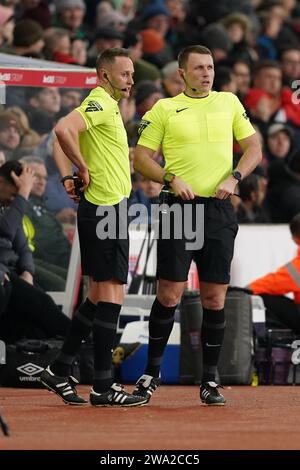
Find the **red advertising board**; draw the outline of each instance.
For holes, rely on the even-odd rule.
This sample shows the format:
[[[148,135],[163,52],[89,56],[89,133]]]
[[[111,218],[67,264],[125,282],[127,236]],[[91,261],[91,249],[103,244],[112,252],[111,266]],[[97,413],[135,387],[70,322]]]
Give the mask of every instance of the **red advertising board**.
[[[68,70],[58,69],[54,70],[48,69],[30,69],[11,67],[0,67],[0,83],[5,83],[6,85],[23,86],[46,87],[44,86],[75,88],[94,88],[98,83],[96,72],[91,71],[73,70]]]

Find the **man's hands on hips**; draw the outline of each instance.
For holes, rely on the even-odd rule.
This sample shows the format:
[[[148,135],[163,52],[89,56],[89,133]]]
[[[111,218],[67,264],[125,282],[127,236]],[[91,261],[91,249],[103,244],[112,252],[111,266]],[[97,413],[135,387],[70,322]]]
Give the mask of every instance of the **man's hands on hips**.
[[[74,200],[74,202],[79,203],[81,198],[77,196],[75,192],[75,185],[73,180],[72,179],[68,179],[64,181],[64,186],[66,191],[70,198]],[[83,184],[80,190],[82,192],[87,188],[90,182],[90,180],[89,173],[87,168],[83,168],[85,169],[77,170],[77,175],[80,180],[82,180]]]
[[[194,199],[195,195],[191,187],[182,180],[176,176],[173,180],[170,185],[174,192],[176,196],[180,197],[184,200],[189,200]]]
[[[220,183],[218,187],[216,189],[214,197],[218,198],[219,199],[226,199],[230,196],[234,194],[237,183],[237,181],[231,174],[230,176]]]

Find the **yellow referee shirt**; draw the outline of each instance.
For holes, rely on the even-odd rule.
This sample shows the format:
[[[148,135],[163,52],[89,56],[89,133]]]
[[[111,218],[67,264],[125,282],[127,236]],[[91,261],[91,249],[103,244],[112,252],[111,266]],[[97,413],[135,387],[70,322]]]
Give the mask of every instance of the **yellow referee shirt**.
[[[131,189],[131,184],[129,160],[129,152],[126,132],[122,120],[117,102],[101,87],[96,87],[87,97],[76,110],[81,114],[87,126],[87,130],[79,134],[80,148],[81,152],[86,163],[90,174],[90,184],[84,194],[87,200],[96,205],[113,205],[118,203],[125,197],[129,197]]]
[[[166,164],[165,170],[173,173],[191,186],[195,194],[205,197],[209,197],[213,195],[217,186],[232,172],[233,158],[233,135],[238,141],[256,133],[253,128],[241,103],[234,94],[227,92],[210,92],[207,97],[198,99],[189,97],[182,93],[172,98],[161,99],[143,117],[140,128],[140,137],[138,144],[154,150],[158,149],[161,144]]]

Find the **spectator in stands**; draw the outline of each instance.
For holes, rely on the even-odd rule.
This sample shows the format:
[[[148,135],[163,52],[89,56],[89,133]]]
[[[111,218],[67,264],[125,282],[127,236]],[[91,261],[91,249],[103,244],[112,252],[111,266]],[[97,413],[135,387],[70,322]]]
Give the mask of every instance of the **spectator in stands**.
[[[269,162],[279,159],[288,159],[291,154],[293,150],[293,130],[287,125],[278,123],[270,126],[268,131],[265,149],[267,151],[265,152]]]
[[[76,64],[80,65],[85,66],[87,61],[87,42],[81,39],[73,39],[71,45],[71,55],[74,59]]]
[[[251,27],[250,21],[247,16],[242,13],[238,12],[233,12],[220,21],[224,27],[226,31],[228,36],[232,43],[232,47],[230,51],[230,56],[231,60],[244,60],[251,63],[257,59],[257,54],[254,49],[250,47],[248,43]]]
[[[45,44],[44,53],[46,59],[58,62],[75,64],[75,59],[71,55],[71,43],[70,34],[69,30],[61,28],[49,28],[44,35]]]
[[[288,263],[282,266],[275,271],[253,281],[247,287],[256,295],[262,295],[266,309],[266,323],[268,327],[287,327],[293,330],[296,334],[300,334],[300,285],[299,281],[300,273],[300,212],[293,217],[289,224],[292,238],[298,247],[297,256]],[[294,299],[287,298],[284,294],[293,294]]]
[[[227,33],[224,27],[220,24],[208,24],[204,29],[201,35],[201,40],[203,44],[211,50],[213,55],[214,61],[216,63],[227,59],[232,48],[232,42]]]
[[[253,173],[245,178],[239,185],[239,193],[241,200],[237,210],[237,218],[239,223],[266,223],[270,222],[270,217],[267,211],[263,205],[264,200],[266,195],[266,188],[265,183],[262,177],[257,175]]]
[[[139,121],[146,112],[151,109],[154,104],[160,99],[164,97],[163,96],[161,89],[155,85],[156,84],[151,81],[146,80],[141,82],[137,85],[135,93],[136,108],[136,112],[135,121]]]
[[[60,88],[61,102],[61,109],[59,113],[59,117],[67,114],[74,109],[79,106],[82,100],[82,94],[80,89],[70,88]]]
[[[42,50],[44,46],[43,31],[42,27],[36,21],[29,19],[23,19],[25,20],[18,21],[15,26],[13,32],[13,41],[12,48],[6,52],[12,53],[18,55],[32,57],[38,57],[43,58]]]
[[[278,40],[278,36],[283,24],[283,17],[279,15],[270,15],[269,11],[264,11],[259,14],[259,18],[261,26],[261,33],[257,39],[257,48],[260,59],[265,60],[277,60],[278,54],[276,44]]]
[[[19,122],[12,113],[4,112],[0,113],[0,149],[5,155],[6,161],[11,160],[15,157],[17,150],[20,146],[21,142],[21,130]]]
[[[162,38],[166,37],[170,24],[170,12],[166,7],[163,2],[157,0],[149,3],[142,9],[142,18],[144,29],[148,29],[155,30]]]
[[[104,51],[111,48],[118,48],[123,47],[124,35],[123,33],[119,31],[114,28],[101,28],[96,31],[94,42],[92,46],[88,52],[87,66],[94,67],[96,63],[97,56]]]
[[[110,11],[97,16],[96,23],[96,27],[99,28],[113,28],[119,31],[124,32],[126,28],[128,20],[125,15],[124,15],[120,12],[116,10],[112,10]]]
[[[37,22],[45,29],[51,26],[52,17],[49,6],[49,0],[22,0],[17,6],[17,11],[16,9],[17,14],[21,19],[28,18],[33,20]]]
[[[270,164],[269,169],[269,180],[267,197],[269,201],[272,219],[272,222],[277,223],[288,223],[296,214],[300,212],[300,152],[298,149],[288,160],[284,159],[280,159]]]
[[[138,223],[147,223],[151,224],[151,208],[152,204],[158,204],[159,200],[159,196],[162,186],[161,184],[148,179],[137,172],[136,176],[137,182],[137,188],[135,192],[131,196],[129,199],[129,206],[132,206],[134,204],[143,204],[147,211],[147,218],[143,219],[142,214],[138,219]],[[134,220],[133,218],[133,223],[137,223]]]
[[[184,89],[184,82],[178,71],[178,61],[172,61],[165,65],[162,70],[162,88],[164,92],[165,97],[173,97],[181,93]]]
[[[251,77],[251,73],[249,64],[246,62],[241,60],[237,60],[237,61],[233,63],[232,70],[236,84],[237,84],[237,95],[242,99],[248,92],[250,87]]]
[[[170,47],[165,40],[158,31],[149,28],[141,31],[140,34],[142,38],[143,44],[143,59],[153,64],[159,68],[161,68],[168,63],[174,59],[174,55]]]
[[[0,151],[0,167],[4,164],[6,160],[5,157],[5,153],[2,151]]]
[[[217,66],[215,69],[214,90],[220,92],[218,91],[231,92],[235,94],[236,94],[237,90],[237,86],[235,81],[234,76],[230,68],[229,67],[221,66]]]
[[[298,80],[300,76],[300,46],[296,47],[297,46],[291,46],[286,48],[281,52],[280,57],[280,62],[282,70],[283,76],[283,84],[291,88],[293,81]]]
[[[54,22],[54,26],[65,28],[69,31],[72,39],[85,39],[89,37],[88,31],[87,30],[83,23],[84,18],[86,10],[86,6],[84,0],[55,0],[56,10],[57,16]]]
[[[34,180],[33,171],[16,161],[5,163],[0,169],[0,202],[1,206],[0,225],[0,338],[7,342],[13,342],[24,337],[35,338],[49,338],[57,335],[64,336],[67,331],[70,321],[55,304],[52,299],[41,290],[32,285],[33,281],[34,266],[31,252],[22,228],[22,220],[27,207],[27,202]]]
[[[261,89],[257,88],[251,88],[246,95],[243,100],[244,105],[249,113],[252,120],[258,127],[263,136],[266,137],[268,128],[270,124],[271,118],[273,114],[273,104],[271,96],[265,91]]]
[[[29,206],[26,213],[33,224],[35,231],[35,235],[34,242],[35,246],[34,257],[67,270],[69,262],[71,248],[70,243],[63,231],[62,226],[56,217],[46,208],[44,196],[47,182],[47,172],[45,164],[40,158],[32,156],[23,157],[22,161],[34,172],[35,180],[29,198]]]
[[[298,105],[292,101],[292,91],[288,88],[282,86],[282,71],[279,63],[274,61],[263,61],[258,63],[254,70],[253,83],[254,87],[263,90],[271,96],[272,102],[272,111],[274,115],[274,120],[279,117],[281,122],[290,122],[296,126],[300,126],[300,115]]]
[[[15,24],[14,17],[14,13],[13,9],[2,5],[0,5],[0,48],[11,45],[13,41],[13,31]]]
[[[57,114],[60,110],[61,102],[61,96],[57,87],[48,87],[44,88],[36,87],[31,87],[26,90],[26,95],[28,102],[28,107],[27,114],[32,128],[41,135],[46,134],[52,130],[57,120]]]
[[[159,69],[153,64],[142,59],[143,53],[143,44],[142,37],[139,33],[135,33],[131,31],[126,31],[125,33],[123,47],[129,49],[130,57],[134,64],[135,72],[134,80],[136,85],[143,80],[151,80],[159,84],[161,76]]]
[[[6,108],[6,112],[12,114],[18,122],[20,126],[22,137],[21,145],[17,152],[18,157],[32,152],[40,142],[41,138],[39,134],[30,128],[28,118],[24,111],[18,106],[13,106]]]

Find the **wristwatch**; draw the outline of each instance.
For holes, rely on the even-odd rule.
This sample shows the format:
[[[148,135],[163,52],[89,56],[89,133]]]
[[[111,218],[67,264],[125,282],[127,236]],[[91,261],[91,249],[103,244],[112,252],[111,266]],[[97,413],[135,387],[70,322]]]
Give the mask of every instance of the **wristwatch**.
[[[176,176],[175,174],[168,172],[166,172],[163,178],[164,183],[167,188],[170,188],[170,186],[172,182]]]
[[[236,170],[235,169],[232,173],[232,176],[239,182],[243,181],[242,180],[242,175],[240,171]]]

